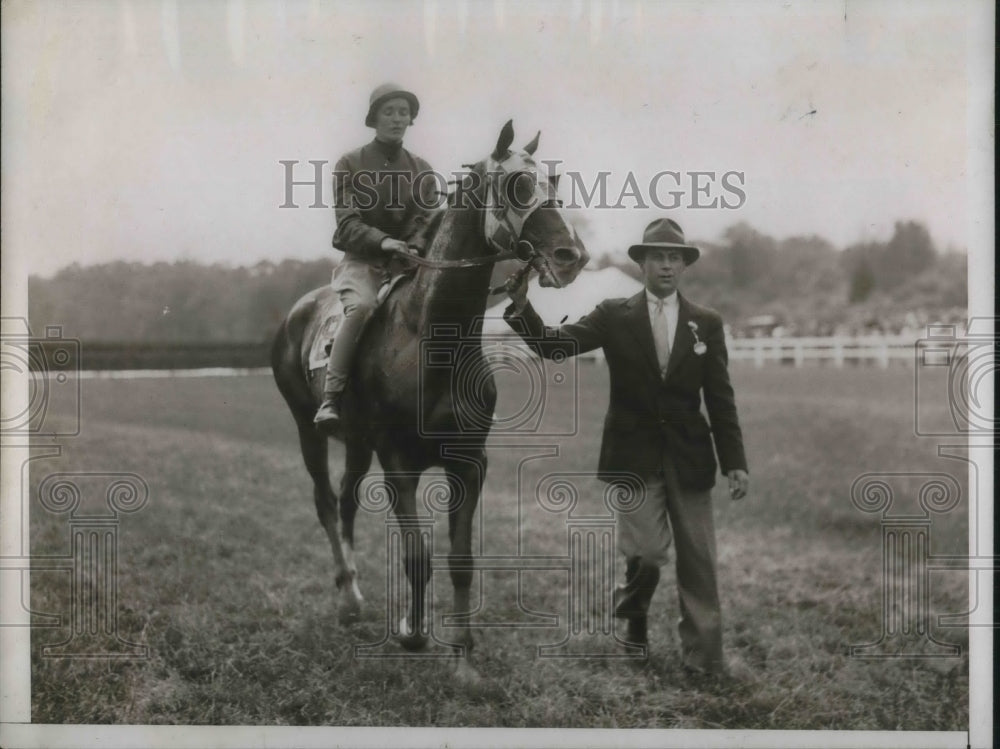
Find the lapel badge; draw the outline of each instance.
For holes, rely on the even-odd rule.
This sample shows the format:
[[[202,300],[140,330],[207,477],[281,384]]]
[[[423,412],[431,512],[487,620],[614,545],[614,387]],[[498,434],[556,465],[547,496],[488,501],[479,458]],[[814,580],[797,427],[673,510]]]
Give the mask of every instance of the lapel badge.
[[[706,353],[707,349],[706,344],[699,339],[697,332],[698,326],[695,321],[688,321],[688,325],[696,341],[693,347],[693,350],[695,354],[700,356]]]

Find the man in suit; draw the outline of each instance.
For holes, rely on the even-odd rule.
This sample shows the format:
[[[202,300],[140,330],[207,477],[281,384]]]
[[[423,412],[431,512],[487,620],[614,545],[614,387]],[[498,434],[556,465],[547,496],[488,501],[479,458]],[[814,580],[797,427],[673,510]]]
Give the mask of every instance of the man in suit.
[[[724,672],[721,617],[716,575],[716,550],[710,491],[714,485],[719,463],[728,480],[730,497],[735,501],[746,496],[749,483],[741,431],[729,376],[722,320],[716,311],[692,303],[678,293],[678,284],[686,269],[698,259],[700,250],[686,243],[680,225],[665,217],[648,225],[642,243],[631,246],[627,254],[641,266],[645,289],[631,298],[606,300],[578,322],[551,329],[545,326],[526,298],[526,282],[510,290],[511,301],[504,318],[542,357],[551,358],[578,354],[602,347],[609,370],[611,390],[599,461],[598,477],[605,482],[620,481],[623,473],[638,476],[646,493],[633,511],[617,513],[617,545],[626,557],[626,582],[615,591],[615,616],[628,620],[627,641],[647,646],[647,613],[672,541],[675,545],[680,612],[679,631],[684,667],[698,673],[719,674]],[[699,410],[703,397],[710,425]]]

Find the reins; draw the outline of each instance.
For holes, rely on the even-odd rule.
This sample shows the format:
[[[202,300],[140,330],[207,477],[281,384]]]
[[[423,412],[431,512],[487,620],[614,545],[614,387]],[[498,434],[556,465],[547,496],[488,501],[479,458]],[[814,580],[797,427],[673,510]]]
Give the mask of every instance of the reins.
[[[504,211],[484,212],[483,231],[488,243],[500,249],[487,226],[489,217],[501,225],[508,239],[508,246],[515,245],[512,249],[498,251],[497,253],[469,258],[434,260],[403,250],[390,250],[392,254],[413,264],[432,269],[451,269],[476,267],[495,264],[507,260],[516,259],[526,264],[509,277],[505,283],[489,290],[491,295],[506,291],[520,283],[532,268],[532,261],[541,257],[533,245],[526,240],[519,240],[520,230],[532,209],[515,223]],[[488,172],[486,187],[499,200],[499,188]],[[527,244],[527,252],[518,251]],[[472,168],[476,165],[462,165]]]
[[[517,259],[526,263],[516,271],[502,284],[489,290],[490,295],[498,294],[518,285],[522,279],[532,268],[530,260],[539,256],[532,245],[528,258],[524,258],[514,250],[491,255],[480,256],[472,258],[449,260],[430,260],[402,250],[390,250],[391,253],[417,265],[433,269],[442,269],[475,267],[512,259]]]
[[[516,251],[510,251],[468,258],[445,260],[432,260],[401,250],[391,250],[390,252],[418,265],[433,269],[465,268],[481,266],[511,259],[523,259]]]

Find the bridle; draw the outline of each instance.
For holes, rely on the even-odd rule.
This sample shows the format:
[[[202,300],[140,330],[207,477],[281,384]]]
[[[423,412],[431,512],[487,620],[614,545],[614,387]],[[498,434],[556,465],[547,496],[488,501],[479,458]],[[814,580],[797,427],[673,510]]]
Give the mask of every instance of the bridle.
[[[483,215],[483,234],[486,240],[498,253],[519,251],[528,256],[537,255],[536,251],[529,241],[521,238],[523,227],[532,214],[540,208],[561,205],[550,182],[542,176],[529,156],[523,153],[508,151],[504,159],[498,161],[491,156],[486,162],[487,205]],[[523,178],[530,180],[532,193],[526,204],[520,204],[510,199],[511,189],[507,189],[509,185],[514,185]],[[522,243],[528,247],[521,248]]]
[[[433,269],[468,268],[495,264],[502,261],[515,259],[525,264],[510,280],[518,280],[529,272],[535,262],[548,263],[529,240],[520,238],[523,228],[532,214],[540,208],[562,205],[554,193],[554,187],[540,172],[527,154],[508,151],[503,160],[487,159],[485,172],[486,188],[486,204],[483,210],[482,232],[487,244],[496,251],[487,255],[449,260],[433,260],[399,250],[393,252],[415,265]],[[531,198],[523,205],[507,199],[506,185],[524,176],[530,178],[533,190]],[[507,284],[491,289],[490,294],[500,293]],[[576,237],[575,230],[567,224],[570,235]],[[552,278],[556,278],[555,273],[549,273]]]

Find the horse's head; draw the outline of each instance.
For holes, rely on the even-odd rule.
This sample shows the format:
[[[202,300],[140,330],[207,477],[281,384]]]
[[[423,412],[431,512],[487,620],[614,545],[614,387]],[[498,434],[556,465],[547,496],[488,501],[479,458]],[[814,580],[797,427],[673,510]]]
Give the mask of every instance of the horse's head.
[[[540,286],[560,287],[572,282],[590,258],[582,241],[567,220],[556,192],[556,181],[540,171],[533,158],[539,139],[539,134],[519,152],[510,150],[514,135],[512,123],[508,121],[501,130],[494,152],[481,165],[486,182],[484,234],[488,243],[500,252],[514,252],[523,262],[528,262],[538,271]]]

